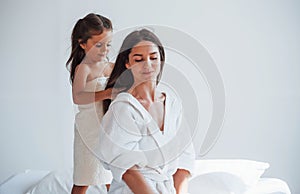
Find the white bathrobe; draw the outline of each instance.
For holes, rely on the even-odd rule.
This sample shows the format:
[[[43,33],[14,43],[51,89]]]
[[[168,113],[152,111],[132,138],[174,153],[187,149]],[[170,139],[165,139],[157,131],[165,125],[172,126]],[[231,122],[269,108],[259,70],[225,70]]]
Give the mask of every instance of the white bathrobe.
[[[113,175],[113,179],[109,193],[114,194],[131,194],[132,192],[122,179],[123,174],[130,168],[136,164],[139,170],[155,193],[162,193],[164,194],[175,193],[172,175],[179,169],[187,169],[192,174],[195,157],[191,136],[188,129],[182,126],[181,119],[182,109],[180,101],[172,95],[166,93],[165,107],[164,126],[163,132],[160,130],[157,124],[147,110],[142,106],[138,100],[128,93],[120,93],[111,104],[107,113],[105,114],[101,123],[100,141],[101,149],[98,150],[100,158],[103,162],[105,167],[111,171]]]

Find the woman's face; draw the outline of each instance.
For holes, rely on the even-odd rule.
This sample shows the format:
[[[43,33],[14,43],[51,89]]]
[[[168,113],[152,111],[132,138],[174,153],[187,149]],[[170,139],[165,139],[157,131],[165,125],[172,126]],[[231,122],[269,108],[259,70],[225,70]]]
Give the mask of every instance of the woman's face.
[[[84,50],[87,58],[89,61],[96,62],[105,60],[108,53],[111,42],[112,36],[112,32],[109,30],[105,30],[99,35],[94,35],[90,38],[88,39],[86,43],[81,44],[81,46]]]
[[[141,41],[133,47],[130,54],[129,55],[129,60],[127,64],[126,63],[126,68],[131,69],[134,79],[137,84],[140,84],[146,81],[154,81],[156,84],[156,79],[160,71],[160,65],[161,63],[159,49],[157,45],[149,41]]]

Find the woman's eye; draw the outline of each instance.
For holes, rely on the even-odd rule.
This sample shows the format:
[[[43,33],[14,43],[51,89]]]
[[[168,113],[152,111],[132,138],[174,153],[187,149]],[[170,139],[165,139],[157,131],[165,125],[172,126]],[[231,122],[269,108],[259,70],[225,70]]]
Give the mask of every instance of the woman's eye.
[[[157,60],[157,57],[152,57],[151,60]]]
[[[96,44],[97,49],[98,48],[102,47],[102,44]]]
[[[111,46],[110,42],[108,45],[107,43],[107,47],[110,47]]]
[[[142,62],[144,60],[142,59],[135,59],[135,62]]]

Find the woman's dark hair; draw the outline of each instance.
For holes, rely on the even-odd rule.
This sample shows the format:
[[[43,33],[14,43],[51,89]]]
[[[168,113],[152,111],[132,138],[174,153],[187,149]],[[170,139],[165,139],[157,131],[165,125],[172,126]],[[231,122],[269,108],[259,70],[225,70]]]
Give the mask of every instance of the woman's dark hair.
[[[142,41],[149,41],[153,43],[158,46],[159,51],[160,55],[161,66],[160,67],[160,71],[157,77],[156,84],[159,83],[164,65],[165,59],[165,53],[164,48],[161,43],[159,39],[155,34],[150,31],[146,29],[143,29],[132,32],[125,38],[121,47],[118,55],[116,59],[115,65],[109,79],[107,84],[106,89],[111,88],[125,88],[121,91],[126,91],[132,87],[134,80],[131,70],[127,69],[125,65],[129,60],[129,55],[133,47]],[[106,113],[111,102],[110,98],[103,101],[103,109],[104,113]]]
[[[78,20],[75,25],[72,32],[71,39],[72,43],[71,48],[71,53],[69,58],[66,63],[66,67],[69,69],[70,73],[70,80],[72,84],[74,80],[75,68],[81,63],[85,56],[85,52],[84,51],[80,46],[80,44],[86,43],[88,39],[92,37],[93,35],[97,35],[101,34],[104,30],[104,29],[108,30],[112,30],[112,25],[111,21],[107,18],[98,14],[90,13],[83,18]]]

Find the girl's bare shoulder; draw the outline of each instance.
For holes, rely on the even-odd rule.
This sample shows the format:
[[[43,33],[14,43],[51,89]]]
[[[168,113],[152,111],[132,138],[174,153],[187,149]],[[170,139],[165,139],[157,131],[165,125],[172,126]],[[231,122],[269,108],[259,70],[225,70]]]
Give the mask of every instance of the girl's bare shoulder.
[[[84,73],[89,73],[91,70],[90,66],[86,64],[82,63],[83,64],[80,64],[76,67],[75,72],[75,73],[79,72],[83,73],[86,72]]]
[[[110,63],[109,61],[108,66],[111,71],[113,70],[115,64],[111,62]]]
[[[105,69],[105,74],[106,76],[110,76],[111,73],[114,67],[114,63],[110,62],[109,61]]]

